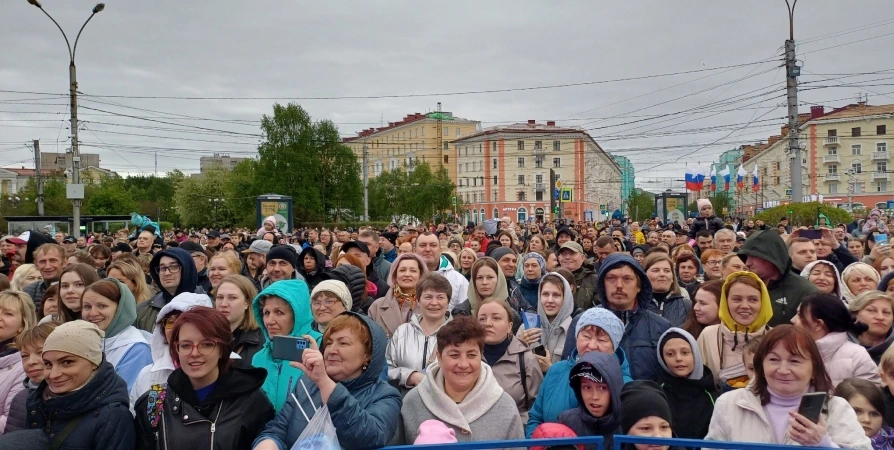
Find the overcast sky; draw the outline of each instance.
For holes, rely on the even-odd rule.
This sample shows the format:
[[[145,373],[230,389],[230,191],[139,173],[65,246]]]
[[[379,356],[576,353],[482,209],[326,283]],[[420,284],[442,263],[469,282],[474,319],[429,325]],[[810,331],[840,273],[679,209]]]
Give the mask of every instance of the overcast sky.
[[[275,101],[300,103],[316,119],[331,119],[347,137],[362,129],[401,119],[406,113],[434,111],[437,101],[457,116],[482,121],[484,127],[533,119],[583,127],[608,151],[631,157],[637,171],[637,185],[652,190],[681,185],[686,163],[706,165],[724,151],[777,133],[785,115],[782,46],[789,33],[784,0],[716,1],[701,0],[677,1],[446,1],[190,1],[156,0],[111,2],[85,28],[77,50],[82,152],[99,153],[104,167],[123,173],[152,173],[157,152],[159,173],[172,169],[198,172],[198,158],[218,151],[246,157],[255,153],[259,121]],[[64,151],[69,145],[67,47],[53,23],[25,0],[3,0],[0,15],[0,166],[34,165],[27,143],[40,138],[43,151]],[[799,58],[804,63],[800,101],[840,107],[865,92],[871,104],[894,103],[894,11],[889,0],[802,0],[794,16]],[[72,40],[95,3],[83,0],[42,0],[44,8],[58,21]],[[449,93],[562,85],[617,80],[629,80],[541,89],[455,95]],[[298,99],[302,97],[347,97],[377,97],[357,99]],[[444,94],[403,98],[380,98],[411,94]]]

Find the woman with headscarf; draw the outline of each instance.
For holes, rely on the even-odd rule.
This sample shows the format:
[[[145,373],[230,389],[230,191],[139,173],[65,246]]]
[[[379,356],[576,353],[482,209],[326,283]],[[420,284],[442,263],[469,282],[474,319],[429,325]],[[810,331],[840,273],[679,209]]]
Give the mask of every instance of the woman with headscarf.
[[[842,281],[841,286],[842,297],[846,304],[855,299],[857,295],[867,291],[874,290],[878,285],[881,278],[878,273],[871,265],[861,262],[857,262],[849,265],[841,274]]]
[[[418,313],[418,293],[416,287],[421,277],[428,272],[428,268],[423,259],[415,254],[402,254],[397,257],[392,265],[387,282],[390,288],[384,297],[380,298],[373,302],[368,311],[368,316],[384,329],[389,340],[399,326],[409,322],[413,314]]]
[[[454,308],[452,312],[452,316],[470,316],[477,317],[478,307],[484,300],[490,297],[498,299],[508,299],[509,295],[505,279],[497,262],[492,257],[482,257],[473,264],[471,271],[471,278],[467,292],[467,300],[461,303]]]
[[[833,263],[823,260],[817,260],[806,265],[800,274],[802,277],[807,278],[810,283],[814,285],[819,293],[828,294],[832,294],[842,298],[842,282],[837,267]]]
[[[536,310],[538,303],[538,289],[542,278],[546,273],[546,262],[541,254],[534,252],[530,252],[522,256],[521,262],[521,266],[523,273],[521,280],[516,288],[512,290],[509,299],[509,303],[512,308],[517,311],[532,311]]]
[[[722,323],[706,327],[697,340],[699,348],[705,360],[705,365],[713,372],[715,381],[722,391],[741,388],[747,386],[748,378],[743,361],[742,353],[747,342],[766,333],[768,324],[773,314],[771,300],[766,286],[756,274],[749,272],[736,272],[728,277],[722,288],[718,314]]]
[[[565,344],[565,340],[572,322],[572,316],[575,309],[573,294],[569,282],[559,274],[554,272],[545,275],[541,281],[539,288],[539,300],[537,306],[537,311],[539,318],[539,327],[533,327],[526,329],[519,329],[518,335],[521,340],[533,348],[542,346],[546,356],[535,355],[544,374],[552,364],[561,360]]]

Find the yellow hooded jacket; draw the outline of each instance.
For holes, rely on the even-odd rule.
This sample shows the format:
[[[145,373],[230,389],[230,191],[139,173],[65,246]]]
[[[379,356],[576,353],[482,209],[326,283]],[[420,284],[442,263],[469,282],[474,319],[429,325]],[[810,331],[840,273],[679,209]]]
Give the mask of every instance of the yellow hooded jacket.
[[[746,326],[737,323],[732,317],[729,311],[729,307],[727,297],[730,285],[729,281],[725,282],[722,289],[718,313],[720,321],[730,330],[734,332],[743,331],[746,333],[754,333],[764,329],[773,316],[773,310],[769,292],[764,282],[755,274],[751,272],[742,271],[731,274],[727,277],[727,280],[738,278],[740,276],[746,276],[755,280],[759,283],[761,294],[761,307],[755,319],[750,325]]]

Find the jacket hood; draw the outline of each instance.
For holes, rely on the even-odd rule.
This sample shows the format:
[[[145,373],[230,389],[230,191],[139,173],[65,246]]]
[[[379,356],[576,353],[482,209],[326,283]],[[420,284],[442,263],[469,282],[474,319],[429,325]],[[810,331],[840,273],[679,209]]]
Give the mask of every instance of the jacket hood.
[[[195,292],[198,284],[198,273],[189,251],[174,247],[155,254],[150,263],[150,274],[157,287],[161,287],[160,276],[156,271],[160,263],[160,259],[165,256],[172,258],[178,261],[181,267],[180,277],[180,283],[176,291],[173,295],[163,288],[160,291],[166,303],[172,300],[175,296],[185,292]]]
[[[320,251],[312,247],[307,247],[301,251],[298,260],[298,271],[306,276],[314,275],[325,270],[325,266],[326,258]],[[314,271],[308,272],[304,269],[304,259],[307,254],[312,254],[316,262],[316,267]]]
[[[783,277],[791,268],[792,262],[785,243],[779,234],[774,230],[766,230],[756,232],[746,240],[743,246],[737,253],[744,262],[751,256],[757,257],[770,262],[777,268]]]
[[[109,324],[105,331],[105,339],[113,338],[135,323],[137,317],[136,310],[136,302],[134,296],[126,286],[118,280],[114,278],[105,278],[104,281],[111,281],[117,284],[121,294],[119,298],[115,314]]]
[[[693,370],[687,379],[698,380],[702,380],[704,373],[704,360],[702,356],[696,340],[690,333],[680,328],[672,327],[662,334],[658,341],[658,345],[656,349],[658,361],[663,370],[669,375],[674,376],[669,370],[663,357],[663,345],[666,339],[670,339],[669,334],[682,336],[689,344],[691,348],[694,362],[693,366]]]
[[[353,300],[352,305],[355,311],[362,309],[364,305],[363,298],[367,288],[366,279],[362,270],[349,264],[345,264],[332,269],[329,273],[331,279],[341,281],[347,286]],[[367,306],[373,302],[368,301]]]
[[[834,294],[840,298],[843,298],[843,289],[846,289],[842,282],[841,276],[836,265],[829,261],[823,260],[817,260],[806,265],[804,269],[800,272],[800,276],[808,280],[810,273],[816,265],[821,264],[828,265],[832,269],[835,276],[835,283]]]
[[[481,257],[473,265],[467,291],[467,295],[470,305],[473,317],[477,316],[478,308],[484,299],[479,295],[475,286],[475,279],[477,272],[483,265],[478,262],[489,258],[497,268],[496,281],[497,285],[493,293],[488,298],[493,297],[506,301],[509,297],[508,287],[506,279],[496,261],[489,257]]]
[[[372,352],[371,358],[367,369],[363,371],[359,377],[355,379],[341,382],[350,392],[355,392],[362,388],[376,383],[381,380],[385,369],[386,360],[385,355],[388,339],[382,327],[366,315],[348,311],[343,313],[354,317],[361,320],[369,330],[371,336]]]
[[[184,312],[196,306],[214,307],[211,300],[206,294],[182,293],[175,297],[168,303],[162,307],[157,316],[157,319],[150,342],[153,359],[157,361],[166,358],[170,360],[169,345],[165,340],[163,318],[173,311]]]
[[[626,265],[632,268],[635,273],[640,279],[640,291],[637,297],[637,309],[642,308],[646,308],[653,297],[653,293],[651,283],[641,265],[631,256],[625,253],[612,253],[602,262],[597,277],[597,284],[596,288],[598,299],[606,309],[611,309],[606,299],[604,288],[604,278],[608,272],[621,266]]]
[[[307,334],[318,340],[322,334],[312,329],[313,319],[310,306],[310,294],[306,282],[302,280],[283,280],[273,283],[259,293],[252,301],[252,309],[258,320],[259,327],[265,340],[265,346],[273,344],[264,323],[261,304],[263,299],[269,296],[276,296],[286,301],[291,308],[294,316],[293,327],[289,335],[295,337],[299,337]]]
[[[541,302],[537,301],[537,312],[540,317],[540,321],[542,333],[541,338],[541,342],[551,349],[556,347],[560,342],[552,342],[560,338],[553,335],[561,329],[562,323],[572,315],[575,305],[573,296],[569,282],[564,277],[557,273],[551,272],[542,277],[538,290],[538,297],[544,282],[549,279],[557,279],[562,283],[564,291],[563,302],[557,315],[552,321],[549,320]],[[561,339],[564,341],[564,335]]]
[[[614,354],[610,354],[594,351],[580,357],[570,371],[569,382],[577,400],[580,416],[593,427],[597,427],[601,430],[613,431],[621,424],[621,391],[624,385],[622,373],[618,360]],[[605,416],[598,418],[591,415],[584,404],[580,392],[580,381],[574,375],[586,366],[591,366],[598,371],[609,388],[611,403],[610,408]]]
[[[761,289],[761,304],[760,309],[753,323],[747,326],[741,325],[735,322],[730,313],[727,297],[728,287],[726,282],[722,288],[718,314],[721,321],[728,329],[734,332],[741,331],[748,333],[754,333],[763,329],[769,322],[773,315],[771,299],[767,288],[763,281],[754,272],[734,272],[727,279],[738,276],[746,276],[759,282]]]
[[[32,230],[27,233],[28,235],[26,247],[25,264],[34,264],[34,256],[33,254],[36,249],[42,245],[48,243],[55,243],[55,240],[40,231]]]
[[[890,284],[893,279],[894,281],[894,272],[891,272],[883,277],[879,283],[878,288],[878,290],[882,292],[886,292],[888,287]]]
[[[87,413],[91,413],[105,406],[120,404],[124,406],[129,405],[129,398],[125,381],[117,375],[111,364],[107,361],[103,360],[97,369],[95,376],[91,379],[80,389],[62,396],[51,396],[43,400],[44,407],[53,414],[53,420],[68,420]],[[36,396],[41,396],[49,388],[45,379],[34,395],[29,396],[29,402]]]

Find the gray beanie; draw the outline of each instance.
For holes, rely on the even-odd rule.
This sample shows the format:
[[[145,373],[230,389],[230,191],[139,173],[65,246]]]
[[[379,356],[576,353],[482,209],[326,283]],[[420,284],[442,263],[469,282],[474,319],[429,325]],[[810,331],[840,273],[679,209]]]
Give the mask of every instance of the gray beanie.
[[[505,247],[498,247],[491,252],[490,257],[499,262],[500,259],[504,256],[511,254],[515,255],[516,253],[512,249]]]
[[[605,331],[609,336],[613,344],[615,351],[620,348],[620,343],[623,337],[625,328],[621,320],[610,311],[601,307],[595,307],[587,310],[580,316],[575,333],[575,337],[587,326],[595,326]]]

